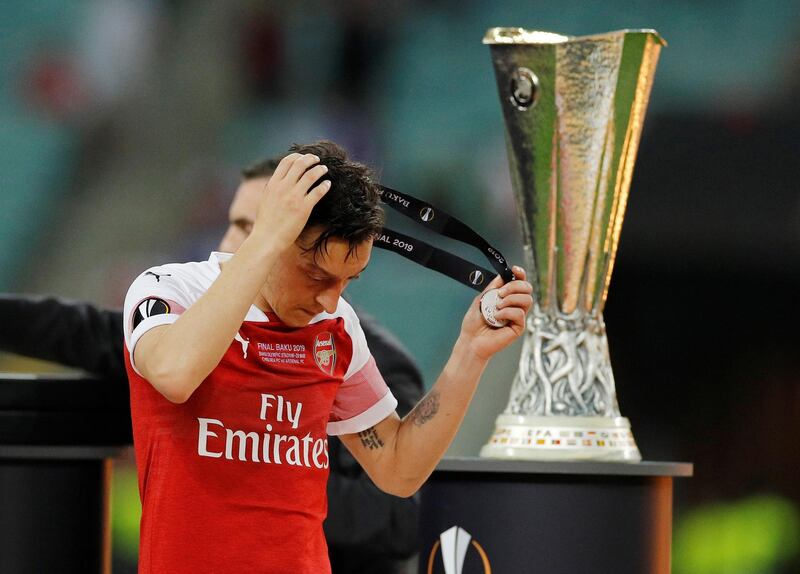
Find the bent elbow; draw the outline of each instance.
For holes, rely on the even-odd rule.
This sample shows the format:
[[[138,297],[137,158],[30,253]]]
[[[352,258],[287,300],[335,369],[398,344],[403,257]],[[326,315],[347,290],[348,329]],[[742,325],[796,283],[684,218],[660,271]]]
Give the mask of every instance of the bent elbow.
[[[153,387],[156,390],[169,401],[175,404],[181,404],[186,402],[191,396],[198,385],[194,384],[189,376],[174,367],[172,368],[158,369],[148,374],[147,380]]]
[[[385,484],[378,484],[377,486],[385,493],[401,498],[409,498],[415,495],[424,483],[424,481],[400,480],[396,480],[392,481],[389,481]]]
[[[169,401],[174,404],[184,404],[191,396],[193,391],[189,391],[183,388],[174,388],[170,387],[160,388],[156,387],[162,395]]]

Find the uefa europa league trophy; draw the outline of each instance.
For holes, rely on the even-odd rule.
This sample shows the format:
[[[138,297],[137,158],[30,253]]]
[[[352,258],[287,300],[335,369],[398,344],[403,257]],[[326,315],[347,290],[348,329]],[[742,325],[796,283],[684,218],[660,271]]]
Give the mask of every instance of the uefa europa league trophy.
[[[490,45],[505,122],[512,183],[521,217],[529,279],[534,288],[534,306],[529,316],[519,368],[505,412],[498,417],[494,434],[481,452],[483,457],[558,460],[596,459],[634,461],[642,460],[626,418],[620,415],[602,315],[622,225],[635,160],[654,73],[663,41],[654,30],[622,31],[584,37],[570,37],[515,28],[489,29],[483,42]]]

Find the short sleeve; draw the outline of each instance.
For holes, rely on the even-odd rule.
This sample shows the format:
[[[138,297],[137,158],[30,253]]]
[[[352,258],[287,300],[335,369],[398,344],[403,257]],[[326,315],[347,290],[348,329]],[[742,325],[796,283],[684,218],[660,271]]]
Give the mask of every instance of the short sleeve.
[[[133,360],[135,346],[144,333],[155,327],[173,323],[191,304],[191,298],[184,285],[179,279],[173,276],[166,267],[157,267],[144,272],[132,284],[127,293],[123,312],[125,343],[129,352],[131,363],[135,371],[140,374]]]
[[[380,373],[367,345],[365,337],[359,321],[355,313],[346,302],[341,301],[346,307],[342,315],[345,322],[345,331],[351,339],[353,348],[351,360],[343,381],[336,395],[327,427],[327,434],[334,435],[357,433],[367,429],[382,421],[396,409],[397,402]]]

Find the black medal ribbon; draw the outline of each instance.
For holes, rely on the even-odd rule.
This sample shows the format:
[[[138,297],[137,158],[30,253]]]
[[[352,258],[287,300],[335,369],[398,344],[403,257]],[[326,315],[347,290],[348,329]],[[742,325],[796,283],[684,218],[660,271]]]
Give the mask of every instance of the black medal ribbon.
[[[426,202],[384,186],[379,186],[379,193],[384,204],[437,233],[472,246],[481,251],[505,282],[513,281],[515,278],[504,256],[475,231],[463,222]],[[389,229],[385,227],[380,236],[375,239],[374,246],[391,251],[428,268],[444,274],[461,283],[480,292],[493,277],[492,272],[467,260],[420,240]]]

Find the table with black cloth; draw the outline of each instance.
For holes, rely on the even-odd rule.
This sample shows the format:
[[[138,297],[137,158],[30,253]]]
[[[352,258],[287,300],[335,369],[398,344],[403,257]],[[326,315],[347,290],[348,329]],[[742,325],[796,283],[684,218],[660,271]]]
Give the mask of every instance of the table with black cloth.
[[[471,458],[447,458],[442,460],[422,491],[421,527],[422,539],[419,567],[420,574],[445,573],[445,561],[449,562],[448,574],[528,574],[606,574],[669,574],[672,526],[673,477],[690,477],[694,468],[688,463],[652,462],[549,462]]]
[[[127,386],[79,375],[0,374],[0,572],[30,572],[91,573],[110,572],[110,486],[112,458],[132,442],[128,392]]]

